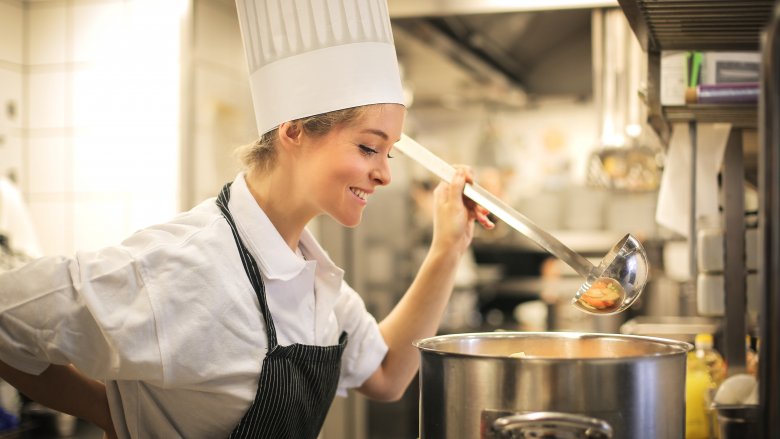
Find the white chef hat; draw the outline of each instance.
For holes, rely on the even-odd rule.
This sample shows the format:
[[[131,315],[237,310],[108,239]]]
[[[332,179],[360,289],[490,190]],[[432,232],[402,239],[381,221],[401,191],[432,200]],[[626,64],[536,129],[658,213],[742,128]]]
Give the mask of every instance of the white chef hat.
[[[238,15],[250,76],[250,84],[258,130],[261,135],[275,128],[283,122],[332,111],[370,104],[393,103],[403,104],[403,95],[386,0],[236,0]]]

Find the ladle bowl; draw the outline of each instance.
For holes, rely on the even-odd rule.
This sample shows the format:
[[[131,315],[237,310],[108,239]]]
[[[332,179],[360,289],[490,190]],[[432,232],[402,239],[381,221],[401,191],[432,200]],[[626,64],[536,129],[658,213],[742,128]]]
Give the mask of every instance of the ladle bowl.
[[[621,311],[629,307],[637,300],[644,288],[648,277],[649,267],[646,253],[642,245],[634,236],[628,234],[613,246],[607,254],[586,278],[572,300],[572,305],[585,312],[595,314],[613,314]],[[618,301],[612,306],[599,309],[590,306],[582,299],[596,281],[604,278],[613,279],[619,283],[623,293]]]
[[[579,309],[587,313],[603,315],[619,313],[635,303],[644,289],[649,272],[646,252],[639,241],[629,234],[619,241],[596,266],[579,254],[575,252],[507,204],[477,184],[467,184],[464,190],[464,195],[485,208],[513,228],[571,267],[586,280],[575,294],[572,303]],[[395,144],[396,149],[413,159],[448,183],[452,181],[456,169],[449,164],[406,135],[402,135],[401,140]]]

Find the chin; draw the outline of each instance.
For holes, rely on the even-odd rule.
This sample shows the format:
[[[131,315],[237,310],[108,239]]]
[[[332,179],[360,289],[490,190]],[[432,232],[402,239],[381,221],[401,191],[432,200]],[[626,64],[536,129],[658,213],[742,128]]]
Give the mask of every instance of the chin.
[[[355,228],[361,224],[362,218],[362,213],[356,217],[352,217],[348,218],[341,217],[339,218],[333,217],[337,222],[344,226],[348,228]]]
[[[348,228],[356,228],[360,225],[361,221],[359,218],[357,221],[341,222],[342,225]]]

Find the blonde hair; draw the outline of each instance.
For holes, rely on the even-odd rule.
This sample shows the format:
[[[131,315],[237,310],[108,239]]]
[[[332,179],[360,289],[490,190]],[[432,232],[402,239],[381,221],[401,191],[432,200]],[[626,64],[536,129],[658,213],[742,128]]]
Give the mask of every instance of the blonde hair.
[[[352,124],[361,119],[371,105],[367,105],[328,112],[295,120],[291,123],[298,125],[306,135],[317,138],[326,135],[333,129],[339,126]],[[278,136],[278,127],[265,133],[255,142],[238,148],[237,154],[243,165],[247,168],[257,167],[263,170],[271,169],[275,165],[276,155],[276,140]]]

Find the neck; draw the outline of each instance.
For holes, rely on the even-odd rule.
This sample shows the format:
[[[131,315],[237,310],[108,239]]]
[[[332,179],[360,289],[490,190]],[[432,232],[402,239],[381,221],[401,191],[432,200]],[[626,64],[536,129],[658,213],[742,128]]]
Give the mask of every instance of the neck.
[[[306,213],[305,207],[297,196],[293,179],[276,170],[264,171],[253,169],[246,172],[246,182],[249,190],[253,197],[290,248],[294,251],[298,248],[298,243],[304,228],[314,216]]]

